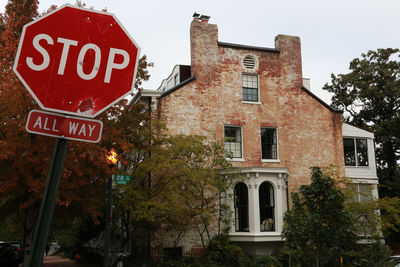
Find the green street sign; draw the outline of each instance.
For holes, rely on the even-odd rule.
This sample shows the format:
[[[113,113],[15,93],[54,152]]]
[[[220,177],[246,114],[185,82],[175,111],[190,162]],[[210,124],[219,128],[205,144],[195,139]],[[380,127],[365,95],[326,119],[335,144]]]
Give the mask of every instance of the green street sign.
[[[113,176],[113,180],[116,181],[116,184],[127,184],[125,183],[128,183],[126,182],[131,180],[131,176],[127,175],[119,174],[114,174]]]

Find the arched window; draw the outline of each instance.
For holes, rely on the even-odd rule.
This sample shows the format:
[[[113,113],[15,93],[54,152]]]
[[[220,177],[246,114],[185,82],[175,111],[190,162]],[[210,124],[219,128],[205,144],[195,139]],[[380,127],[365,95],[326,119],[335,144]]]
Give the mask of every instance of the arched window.
[[[260,231],[275,231],[274,205],[274,190],[272,185],[268,182],[264,182],[260,185],[259,190],[259,196],[260,218]]]
[[[249,231],[248,209],[248,191],[247,186],[243,183],[239,183],[235,185],[234,192],[235,214],[235,230],[239,232],[245,232]]]

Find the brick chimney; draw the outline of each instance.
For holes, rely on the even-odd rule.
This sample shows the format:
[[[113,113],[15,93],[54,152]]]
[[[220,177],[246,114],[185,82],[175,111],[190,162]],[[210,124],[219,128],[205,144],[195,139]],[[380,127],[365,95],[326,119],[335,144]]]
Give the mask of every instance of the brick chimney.
[[[279,35],[275,37],[275,47],[280,50],[281,72],[281,78],[282,76],[281,84],[282,88],[293,89],[300,89],[303,83],[302,74],[301,44],[299,37],[286,35]]]
[[[191,24],[190,31],[191,55],[191,74],[195,76],[199,82],[206,81],[212,81],[216,74],[218,67],[218,30],[217,25],[207,23],[209,18],[210,17],[202,15],[199,20],[194,19]]]
[[[202,15],[200,17],[200,21],[204,23],[208,23],[208,22],[210,18],[210,16]]]

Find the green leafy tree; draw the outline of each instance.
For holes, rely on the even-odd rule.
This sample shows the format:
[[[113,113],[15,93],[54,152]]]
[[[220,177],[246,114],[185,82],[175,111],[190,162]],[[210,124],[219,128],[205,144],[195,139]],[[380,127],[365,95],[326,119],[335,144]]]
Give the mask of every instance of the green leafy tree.
[[[356,237],[349,212],[347,212],[344,205],[345,201],[345,195],[337,186],[336,182],[332,177],[323,174],[320,168],[316,167],[311,167],[311,185],[301,185],[299,192],[292,192],[292,208],[284,214],[284,225],[282,234],[286,241],[286,246],[293,251],[294,254],[300,254],[302,259],[302,266],[324,266],[338,261],[343,254],[348,250],[352,249],[356,241]],[[314,260],[314,265],[310,260],[310,254]]]
[[[346,196],[345,206],[351,215],[353,224],[358,234],[361,238],[367,238],[377,243],[381,243],[382,238],[386,238],[393,232],[399,232],[400,220],[400,198],[396,197],[385,197],[377,199],[371,197],[371,192],[372,188],[365,190],[365,192],[357,192],[353,187],[354,184],[348,181],[345,181],[346,185],[346,189],[342,189]],[[372,187],[367,184],[363,185],[367,187]]]
[[[322,88],[334,94],[332,98],[332,106],[336,108],[342,108],[345,112],[345,120],[351,123],[370,131],[374,132],[377,144],[376,150],[376,154],[378,166],[378,176],[382,185],[380,192],[380,196],[400,196],[400,92],[400,49],[387,48],[374,51],[370,51],[351,61],[349,66],[350,72],[346,74],[331,75],[331,84],[327,84]]]
[[[167,237],[172,241],[173,246],[177,246],[188,230],[197,231],[205,247],[211,239],[214,232],[222,232],[226,224],[228,209],[222,200],[229,184],[226,177],[222,172],[229,170],[230,165],[224,158],[223,148],[219,142],[213,141],[207,141],[204,137],[179,135],[171,136],[164,134],[165,130],[158,122],[152,120],[151,134],[144,138],[150,138],[142,143],[152,144],[146,147],[136,147],[133,167],[132,180],[128,185],[123,186],[123,190],[117,201],[120,216],[129,231],[126,236],[131,237],[131,250],[141,246],[136,251],[150,250],[150,241],[153,249],[162,248],[162,241]]]
[[[367,244],[358,244],[355,250],[347,252],[344,258],[345,262],[350,263],[354,266],[371,266],[378,261],[390,255],[390,250],[388,246],[382,243],[382,239],[387,237],[393,232],[398,232],[400,223],[400,199],[397,197],[390,198],[386,197],[379,199],[373,198],[371,194],[372,189],[372,185],[362,184],[364,189],[358,191],[354,189],[355,184],[348,180],[344,180],[343,183],[347,187],[342,189],[346,197],[345,207],[351,216],[352,223],[359,238],[364,241],[368,241]]]

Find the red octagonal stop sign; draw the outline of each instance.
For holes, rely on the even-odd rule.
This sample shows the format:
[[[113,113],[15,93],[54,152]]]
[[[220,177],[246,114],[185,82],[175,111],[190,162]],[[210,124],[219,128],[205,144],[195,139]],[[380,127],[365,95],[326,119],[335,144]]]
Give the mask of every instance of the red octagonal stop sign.
[[[133,91],[140,49],[113,14],[89,10],[66,5],[24,26],[13,70],[41,107],[46,110],[88,117],[94,117]]]

